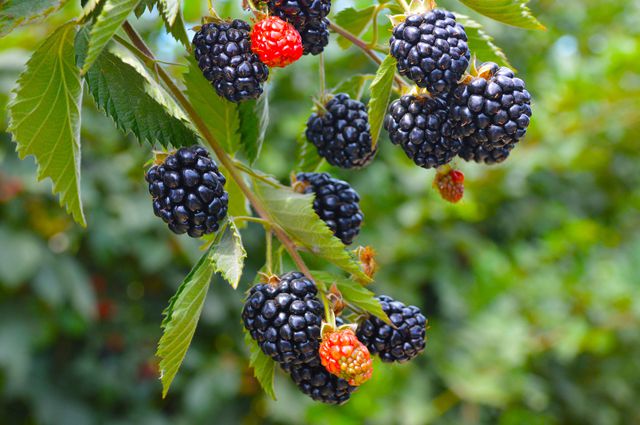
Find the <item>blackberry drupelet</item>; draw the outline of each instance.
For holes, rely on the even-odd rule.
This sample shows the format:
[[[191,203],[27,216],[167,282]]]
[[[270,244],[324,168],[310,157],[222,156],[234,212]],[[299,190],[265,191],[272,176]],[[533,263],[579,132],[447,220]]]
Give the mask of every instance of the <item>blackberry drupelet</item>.
[[[448,11],[437,9],[427,12],[408,16],[405,20],[394,28],[393,35],[390,40],[390,52],[397,60],[397,68],[400,73],[415,82],[419,87],[426,88],[433,94],[438,94],[447,92],[454,87],[463,75],[469,63],[470,53],[467,43],[467,36],[463,26],[456,22],[454,14]]]
[[[297,182],[302,183],[303,193],[314,193],[315,197],[313,206],[316,213],[327,225],[334,234],[338,238],[346,245],[350,245],[359,233],[364,216],[359,207],[359,195],[347,182],[332,178],[328,173],[300,173],[296,176]]]
[[[524,81],[516,77],[509,68],[501,67],[489,61],[479,68],[477,77],[470,77],[453,91],[450,100],[450,113],[454,133],[463,137],[463,148],[460,155],[463,159],[490,164],[504,161],[516,143],[524,137],[532,114],[530,103],[531,97],[525,86]]]
[[[318,154],[327,160],[331,165],[347,169],[363,167],[369,164],[374,158],[376,151],[372,149],[372,142],[368,115],[366,107],[362,102],[350,99],[347,94],[342,93],[334,96],[324,107],[324,111],[312,114],[307,122],[306,137],[318,149]]]
[[[267,67],[251,49],[250,28],[248,23],[237,19],[230,22],[208,23],[203,25],[195,35],[193,41],[196,60],[205,77],[211,82],[219,95],[232,102],[240,102],[245,100],[258,98],[263,93],[262,84],[267,80],[269,72]]]
[[[318,350],[320,343],[320,329],[324,311],[322,303],[317,299],[317,289],[314,283],[299,272],[290,272],[276,278],[274,282],[258,284],[251,288],[242,312],[243,323],[253,339],[257,341],[263,352],[271,357],[281,365],[283,369],[287,371],[293,366],[311,362],[319,364]]]
[[[321,20],[329,14],[331,7],[331,0],[267,0],[267,5],[270,13],[294,25],[299,30],[307,25]]]
[[[346,403],[349,399],[351,394],[357,387],[349,385],[347,381],[329,373],[324,367],[319,364],[315,366],[305,364],[292,367],[290,371],[291,377],[294,382],[301,391],[316,401],[328,404],[338,405]]]
[[[149,191],[153,198],[153,207],[155,215],[163,219],[174,233],[180,234],[187,233],[192,237],[200,237],[206,234],[213,233],[219,229],[219,222],[226,217],[228,206],[228,195],[224,188],[226,180],[204,148],[198,146],[181,148],[175,153],[167,156],[162,164],[151,167],[144,177],[149,184]]]
[[[452,130],[448,118],[448,105],[443,99],[426,95],[406,95],[391,103],[384,121],[384,128],[388,131],[392,143],[401,146],[407,155],[419,166],[425,168],[434,168],[450,162],[460,150],[462,145],[460,140],[452,136]]]
[[[394,328],[375,317],[371,316],[358,326],[357,335],[360,341],[364,343],[372,354],[378,354],[383,362],[405,362],[414,358],[424,350],[426,342],[426,328],[427,320],[416,306],[408,306],[388,296],[383,295],[376,298],[380,300],[382,308],[396,328]]]
[[[302,27],[298,28],[302,39],[303,51],[303,55],[317,55],[323,52],[325,47],[328,45],[329,41],[328,20],[326,19],[311,21]]]

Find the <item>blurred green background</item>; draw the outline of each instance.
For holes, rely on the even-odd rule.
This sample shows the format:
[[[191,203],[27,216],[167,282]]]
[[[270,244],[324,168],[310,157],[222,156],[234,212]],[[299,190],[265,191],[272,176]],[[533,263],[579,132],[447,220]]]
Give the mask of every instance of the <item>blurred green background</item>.
[[[467,176],[466,195],[461,205],[445,204],[431,187],[433,172],[416,168],[384,137],[376,163],[359,172],[331,172],[350,181],[362,195],[366,224],[358,242],[376,247],[382,268],[374,289],[421,307],[430,320],[427,351],[413,363],[397,367],[376,362],[374,378],[341,407],[323,407],[301,395],[283,374],[276,377],[277,403],[266,398],[248,369],[239,316],[243,294],[263,261],[263,232],[253,224],[242,233],[250,256],[241,290],[234,292],[218,277],[212,286],[194,342],[167,399],[162,401],[154,356],[162,310],[198,255],[198,242],[174,236],[153,214],[143,180],[144,166],[152,149],[119,132],[86,95],[83,116],[83,196],[89,229],[79,228],[58,206],[49,181],[36,183],[33,160],[19,161],[9,135],[0,131],[0,424],[477,424],[640,424],[640,231],[640,3],[633,0],[536,0],[530,5],[549,30],[544,33],[514,29],[479,17],[525,79],[534,99],[534,117],[529,134],[504,165],[490,167],[457,162]],[[259,168],[287,179],[296,149],[295,139],[307,119],[317,87],[317,58],[306,57],[290,68],[273,72],[270,89],[272,120]],[[69,2],[61,12],[38,24],[16,30],[0,41],[0,129],[6,129],[6,102],[27,57],[53,28],[79,13],[77,2]],[[333,35],[327,58],[329,87],[349,75],[376,70],[357,49],[340,50]],[[185,51],[164,33],[156,13],[147,13],[136,24],[159,57],[181,62]],[[184,1],[187,25],[196,25],[206,8],[206,1]],[[240,16],[236,2],[219,1],[221,14]],[[371,2],[335,0],[334,12],[353,4],[365,6]],[[457,2],[450,0],[439,5],[476,16]],[[170,67],[178,76],[184,68]]]

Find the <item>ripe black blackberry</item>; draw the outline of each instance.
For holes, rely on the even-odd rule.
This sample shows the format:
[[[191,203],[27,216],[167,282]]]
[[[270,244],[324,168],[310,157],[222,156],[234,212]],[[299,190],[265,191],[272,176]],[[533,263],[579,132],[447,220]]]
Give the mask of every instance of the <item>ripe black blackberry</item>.
[[[149,185],[149,191],[153,198],[153,207],[155,215],[163,219],[174,233],[179,234],[187,233],[192,237],[200,237],[218,230],[220,221],[226,216],[228,207],[228,194],[224,189],[226,180],[204,148],[197,146],[180,148],[176,153],[167,156],[162,164],[152,166],[146,174],[145,178]]]
[[[469,63],[470,53],[467,43],[467,36],[463,26],[456,22],[454,14],[448,11],[437,9],[428,12],[411,15],[393,29],[393,35],[390,40],[390,52],[397,60],[397,68],[400,73],[415,82],[419,87],[426,88],[433,94],[438,94],[447,92],[454,87],[463,75]]]
[[[319,22],[329,14],[331,7],[331,0],[267,0],[267,5],[270,13],[294,25],[299,30],[311,23]]]
[[[301,391],[316,401],[328,404],[338,405],[346,403],[349,399],[351,394],[357,387],[349,385],[347,381],[329,373],[323,366],[319,364],[315,366],[305,364],[292,367],[290,371],[291,377],[294,382]]]
[[[334,234],[338,238],[346,245],[350,245],[359,233],[364,216],[359,207],[359,195],[349,184],[341,180],[335,179],[326,173],[299,173],[296,177],[298,186],[303,193],[314,193],[315,197],[313,206],[316,213],[327,225]]]
[[[204,24],[194,37],[193,42],[196,60],[205,77],[212,83],[218,94],[233,102],[240,102],[245,100],[258,98],[263,93],[262,84],[268,77],[268,68],[251,49],[250,28],[248,23],[237,19],[230,22],[220,22]]]
[[[419,166],[425,168],[434,168],[450,162],[460,150],[462,145],[459,138],[453,137],[451,126],[448,119],[448,107],[446,101],[440,98],[427,95],[406,95],[391,103],[384,121],[384,128],[388,131],[392,143],[401,146],[407,155]]]
[[[346,169],[363,167],[369,164],[374,158],[376,151],[372,149],[372,143],[367,108],[362,102],[350,99],[347,94],[342,93],[334,96],[324,107],[322,111],[312,114],[307,122],[306,137],[318,149],[318,154],[327,160],[332,165]]]
[[[318,352],[320,341],[320,329],[324,311],[322,303],[317,299],[317,289],[314,283],[299,272],[289,272],[277,278],[273,277],[272,282],[258,284],[251,288],[242,312],[242,317],[245,327],[249,332],[253,339],[257,341],[263,352],[279,363],[285,370],[289,370],[292,366],[316,361],[318,357]]]
[[[460,154],[463,159],[490,164],[504,161],[516,143],[524,137],[532,114],[530,103],[531,97],[525,86],[524,81],[516,77],[509,68],[501,67],[494,63],[489,62],[480,66],[477,77],[469,77],[453,91],[450,100],[450,111],[454,134],[463,137],[464,146]]]
[[[300,34],[302,39],[303,50],[303,54],[308,55],[308,54],[315,55],[322,53],[329,42],[328,19],[309,21],[305,26],[298,28]]]
[[[391,297],[382,295],[377,297],[380,301],[382,308],[396,328],[385,323],[376,317],[371,316],[358,326],[357,335],[358,339],[367,346],[371,354],[378,354],[383,362],[405,362],[414,358],[424,350],[426,343],[426,328],[427,320],[416,306],[407,306],[403,303],[395,300]]]

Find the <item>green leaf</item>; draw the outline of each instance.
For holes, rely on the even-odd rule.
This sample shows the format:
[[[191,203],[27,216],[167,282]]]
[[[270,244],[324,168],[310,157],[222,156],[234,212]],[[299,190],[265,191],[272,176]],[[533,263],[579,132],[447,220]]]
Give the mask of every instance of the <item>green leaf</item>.
[[[89,36],[89,41],[87,53],[83,65],[82,72],[86,73],[97,59],[108,43],[133,10],[137,7],[139,0],[106,0],[106,1],[91,30]]]
[[[332,263],[362,280],[367,282],[372,280],[362,272],[359,264],[351,253],[347,251],[341,241],[335,237],[327,226],[317,215],[313,209],[313,195],[294,192],[290,187],[272,185],[261,181],[254,180],[254,191],[256,195],[263,203],[272,219],[298,244],[308,249],[315,255]]]
[[[373,75],[363,74],[357,74],[346,79],[342,81],[330,91],[333,93],[345,93],[349,95],[352,99],[360,99],[363,91],[366,85],[367,81],[371,80],[375,77]]]
[[[214,266],[211,260],[211,250],[208,250],[201,258],[186,277],[173,297],[164,313],[164,319],[162,324],[163,334],[159,342],[156,354],[160,359],[161,380],[163,388],[163,398],[166,396],[173,380],[185,357],[192,340],[202,309],[214,270]]]
[[[312,271],[315,280],[323,282],[329,289],[334,282],[345,300],[349,303],[379,318],[384,322],[392,324],[389,318],[382,308],[379,301],[375,298],[375,294],[357,282],[343,277],[337,277],[329,273],[321,271]]]
[[[352,7],[344,9],[335,15],[335,20],[338,25],[358,37],[368,28],[372,21],[375,14],[376,8],[378,6],[371,6],[365,9],[359,10]],[[338,39],[338,43],[344,50],[353,44],[348,40],[341,36]]]
[[[477,57],[482,59],[483,62],[490,61],[494,62],[513,68],[502,49],[494,43],[494,38],[484,31],[483,26],[477,22],[464,15],[456,14],[456,19],[465,27],[465,31],[467,35],[469,48]]]
[[[60,202],[79,224],[86,226],[80,195],[80,165],[81,155],[80,141],[82,86],[79,70],[75,63],[74,39],[76,32],[75,22],[70,22],[57,29],[37,50],[28,62],[18,81],[18,86],[15,91],[15,98],[8,107],[10,117],[9,130],[17,144],[17,150],[21,159],[30,154],[34,156],[38,165],[37,175],[39,180],[49,177],[53,182],[53,191],[60,194]]]
[[[65,0],[8,0],[4,1],[0,1],[0,38],[6,35],[18,26],[31,23],[41,19],[56,11],[64,4]]]
[[[189,50],[191,49],[191,44],[187,33],[186,28],[180,7],[180,0],[158,0],[158,8],[165,24],[166,31],[170,34],[178,41]]]
[[[384,117],[389,103],[396,67],[396,60],[389,54],[384,60],[378,70],[370,88],[371,96],[368,107],[369,120],[371,129],[372,145],[376,147],[383,124]]]
[[[250,365],[253,369],[254,375],[265,392],[274,400],[276,400],[276,396],[274,388],[274,379],[276,362],[273,359],[263,353],[256,341],[252,339],[250,335],[245,328],[245,344],[250,348]]]
[[[241,144],[243,151],[251,164],[255,162],[260,154],[265,137],[269,121],[269,106],[268,93],[265,89],[265,93],[257,100],[246,101],[240,104],[238,108],[239,111]]]
[[[186,93],[188,98],[204,120],[207,127],[212,134],[223,147],[227,153],[234,153],[240,148],[239,117],[237,105],[218,96],[211,84],[206,80],[194,59],[189,58],[189,70],[184,76],[184,80],[186,87]]]
[[[249,203],[244,194],[234,179],[228,178],[225,188],[229,195],[229,199],[228,214],[230,217],[249,216],[251,215],[251,211]],[[229,174],[224,167],[219,165],[220,170],[225,176],[229,176]],[[242,222],[237,225],[240,228],[246,227],[246,222]],[[244,173],[240,175],[244,180]]]
[[[83,8],[81,16],[81,19],[87,18],[95,12],[100,4],[101,0],[88,0],[84,7]]]
[[[319,167],[323,160],[319,155],[316,148],[307,138],[304,129],[299,134],[297,141],[298,149],[296,165],[296,170],[306,172],[314,171]]]
[[[244,262],[247,255],[242,242],[241,236],[236,226],[233,222],[230,221],[219,241],[215,242],[211,252],[211,256],[216,272],[220,273],[225,280],[236,290],[243,272]]]
[[[534,16],[531,11],[527,6],[528,0],[459,0],[465,5],[483,15],[506,24],[527,29],[547,30]]]
[[[140,0],[139,4],[134,11],[134,13],[138,19],[139,18],[148,10],[150,12],[152,11],[155,4],[156,0]]]
[[[194,133],[187,125],[182,114],[166,97],[162,95],[163,91],[146,72],[140,63],[129,59],[125,60],[110,51],[104,51],[86,75],[89,90],[96,102],[97,106],[113,119],[117,127],[125,133],[132,132],[140,142],[146,141],[151,144],[158,142],[165,147],[174,146],[188,146],[198,142]],[[83,61],[87,43],[86,31],[82,31],[77,38],[77,48],[79,64]]]

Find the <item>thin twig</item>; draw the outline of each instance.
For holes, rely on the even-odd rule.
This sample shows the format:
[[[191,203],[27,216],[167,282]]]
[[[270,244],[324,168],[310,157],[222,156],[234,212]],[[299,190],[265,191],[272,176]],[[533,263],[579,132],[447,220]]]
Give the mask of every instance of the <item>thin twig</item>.
[[[201,135],[213,150],[219,160],[244,194],[258,215],[271,224],[275,223],[262,203],[250,189],[245,182],[233,161],[227,154],[212,134],[202,118],[166,71],[156,63],[155,69],[167,88],[187,114]],[[300,271],[313,280],[311,272],[298,252],[295,244],[282,229],[274,225],[273,230],[277,237],[283,245]],[[155,63],[155,57],[137,32],[127,20],[123,24],[124,30],[135,47]]]

